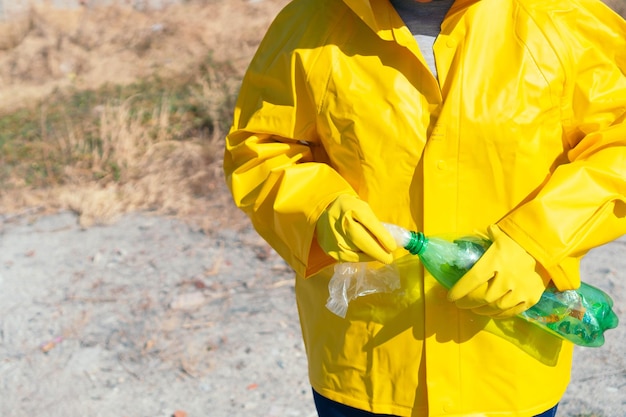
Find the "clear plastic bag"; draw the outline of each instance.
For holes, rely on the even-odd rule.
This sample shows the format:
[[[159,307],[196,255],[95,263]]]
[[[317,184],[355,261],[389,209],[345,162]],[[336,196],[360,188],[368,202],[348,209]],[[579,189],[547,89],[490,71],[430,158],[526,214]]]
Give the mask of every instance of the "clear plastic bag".
[[[334,268],[334,273],[329,283],[329,296],[326,306],[333,313],[343,318],[346,316],[349,302],[356,298],[376,293],[390,293],[400,288],[400,280],[398,271],[396,265],[382,265],[375,262],[363,263],[337,263]]]

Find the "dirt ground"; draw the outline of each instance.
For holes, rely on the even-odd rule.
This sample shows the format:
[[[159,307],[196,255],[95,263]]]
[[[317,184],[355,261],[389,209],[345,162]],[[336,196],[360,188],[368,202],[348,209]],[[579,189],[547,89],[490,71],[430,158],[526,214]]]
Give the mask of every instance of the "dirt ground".
[[[202,416],[315,417],[307,376],[305,356],[294,299],[292,275],[285,263],[258,237],[241,214],[229,202],[222,184],[201,214],[203,222],[143,212],[125,213],[93,227],[81,227],[77,214],[69,211],[49,212],[42,203],[0,214],[0,416],[7,417],[197,417]],[[244,67],[268,22],[287,0],[210,0],[199,8],[192,4],[150,14],[110,11],[107,20],[92,10],[58,12],[58,26],[42,26],[52,34],[65,30],[64,41],[46,44],[47,37],[13,28],[12,47],[0,51],[0,102],[16,106],[71,83],[86,85],[135,79],[154,70],[176,72],[209,50]],[[607,332],[606,344],[600,348],[577,348],[571,385],[562,401],[558,417],[626,417],[626,325]],[[626,323],[626,238],[593,251],[582,264],[584,280],[612,294],[621,323]],[[100,20],[112,22],[108,32],[87,32],[83,28]],[[98,60],[84,54],[86,44],[98,53]],[[237,42],[230,42],[227,33],[240,32]],[[142,49],[146,42],[158,43],[159,48]],[[133,54],[119,45],[136,45]]]
[[[312,416],[305,373],[304,354],[293,297],[293,281],[284,263],[250,230],[221,230],[210,236],[179,220],[142,214],[128,214],[109,226],[81,229],[73,213],[66,212],[42,217],[28,216],[3,220],[0,233],[0,415],[5,417],[112,416],[172,416],[178,409],[192,416]]]

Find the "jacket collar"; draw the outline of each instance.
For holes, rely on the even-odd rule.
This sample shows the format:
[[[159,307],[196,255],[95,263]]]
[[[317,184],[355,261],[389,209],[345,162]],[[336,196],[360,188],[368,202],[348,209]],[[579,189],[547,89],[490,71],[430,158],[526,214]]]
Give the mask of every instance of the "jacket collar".
[[[384,40],[393,40],[393,35],[392,31],[393,25],[392,21],[393,13],[393,9],[388,0],[344,0],[345,4],[357,15],[375,32]]]
[[[402,22],[399,18],[388,0],[343,0],[346,5],[356,14],[375,32],[384,40],[392,40],[397,39],[393,32],[402,26]],[[456,0],[447,15],[447,17],[457,13],[480,0]]]

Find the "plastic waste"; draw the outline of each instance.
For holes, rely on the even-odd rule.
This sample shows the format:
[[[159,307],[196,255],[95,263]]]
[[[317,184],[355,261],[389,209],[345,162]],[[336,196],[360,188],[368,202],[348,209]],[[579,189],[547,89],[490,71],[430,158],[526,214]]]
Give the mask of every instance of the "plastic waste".
[[[334,274],[329,283],[329,297],[326,306],[330,311],[343,318],[345,318],[348,308],[349,302],[359,297],[376,293],[390,293],[400,288],[400,283],[399,274],[393,265],[386,265],[380,266],[380,263],[372,262],[371,263],[359,262],[353,263],[348,262],[335,264]]]
[[[613,302],[609,295],[599,289],[583,282],[578,289],[559,292],[554,286],[548,287],[537,304],[519,315],[523,319],[538,326],[555,335],[578,345],[588,347],[598,347],[604,344],[604,331],[618,326],[618,318],[612,309]],[[479,236],[468,236],[450,240],[437,237],[426,237],[422,232],[409,231],[396,225],[384,224],[400,245],[418,257],[425,268],[440,284],[449,289],[466,273],[490,246],[491,241]]]

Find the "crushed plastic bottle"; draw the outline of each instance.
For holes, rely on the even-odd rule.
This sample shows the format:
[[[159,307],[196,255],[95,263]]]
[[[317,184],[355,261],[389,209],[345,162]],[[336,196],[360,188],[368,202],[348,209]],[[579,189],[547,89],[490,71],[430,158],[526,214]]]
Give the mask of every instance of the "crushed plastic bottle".
[[[578,345],[588,347],[598,347],[604,344],[604,331],[618,326],[618,318],[612,309],[613,302],[609,295],[596,287],[583,283],[578,289],[559,292],[554,286],[548,287],[537,304],[519,315],[523,319],[538,326],[555,335]],[[477,236],[467,236],[452,240],[435,237],[426,237],[423,233],[410,231],[395,225],[385,224],[385,226],[395,238],[398,244],[419,257],[424,267],[440,284],[449,289],[469,270],[490,246],[491,241]]]

